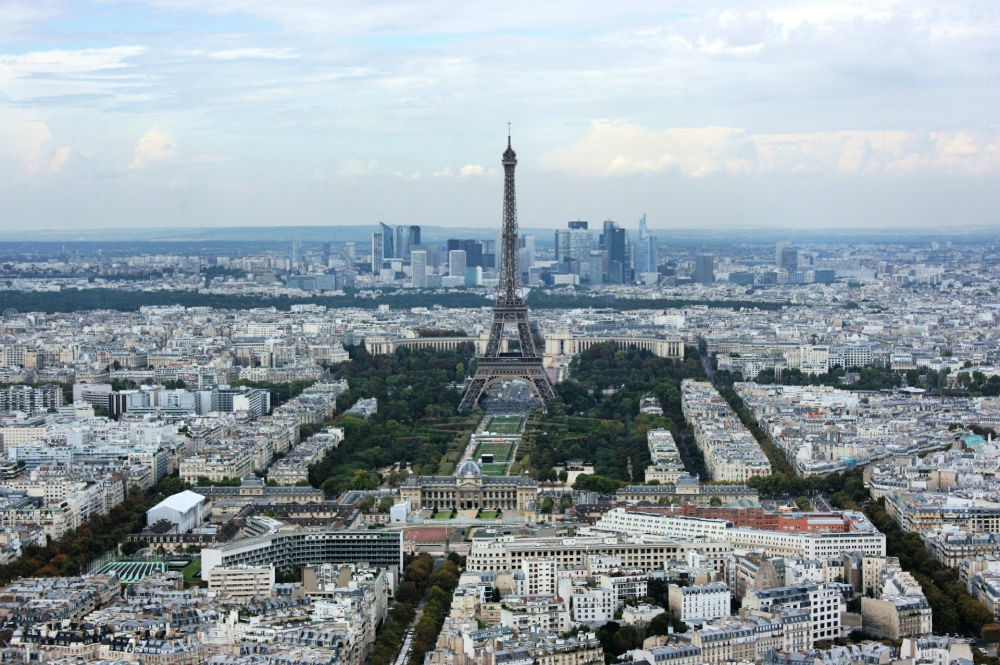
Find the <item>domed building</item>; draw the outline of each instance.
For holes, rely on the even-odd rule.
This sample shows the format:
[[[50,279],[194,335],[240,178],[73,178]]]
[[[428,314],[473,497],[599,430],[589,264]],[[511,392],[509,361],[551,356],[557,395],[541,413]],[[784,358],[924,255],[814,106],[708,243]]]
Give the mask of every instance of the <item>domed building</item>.
[[[437,510],[447,509],[468,510],[500,510],[508,512],[524,511],[530,503],[537,499],[538,487],[537,481],[529,477],[484,475],[481,467],[476,461],[469,459],[460,464],[453,476],[409,476],[400,489],[401,499],[409,502],[414,509],[427,508]]]

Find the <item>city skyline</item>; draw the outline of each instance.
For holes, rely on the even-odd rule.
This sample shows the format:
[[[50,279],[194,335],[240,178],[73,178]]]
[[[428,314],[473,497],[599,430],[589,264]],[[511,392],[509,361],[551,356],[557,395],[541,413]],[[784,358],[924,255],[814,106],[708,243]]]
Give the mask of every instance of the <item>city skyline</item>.
[[[280,3],[233,2],[204,6],[182,0],[107,3],[7,2],[0,10],[0,195],[0,229],[366,224],[389,218],[400,224],[493,227],[499,218],[497,144],[510,120],[522,160],[522,225],[528,227],[554,226],[573,218],[632,220],[647,212],[654,228],[987,226],[997,223],[997,203],[991,194],[1000,165],[1000,140],[995,120],[998,97],[997,11],[974,4],[871,6],[861,3],[705,6],[633,2],[615,7],[491,8],[324,6],[301,1]]]

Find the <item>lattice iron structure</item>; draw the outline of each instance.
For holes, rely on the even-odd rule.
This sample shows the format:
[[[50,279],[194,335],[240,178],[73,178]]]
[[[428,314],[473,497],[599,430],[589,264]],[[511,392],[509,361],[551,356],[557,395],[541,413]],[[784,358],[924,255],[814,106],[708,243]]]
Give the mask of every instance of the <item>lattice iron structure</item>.
[[[501,157],[505,175],[504,184],[502,246],[500,257],[500,276],[490,335],[484,355],[477,358],[476,372],[468,386],[459,407],[462,411],[474,408],[485,391],[494,382],[504,380],[521,380],[531,385],[544,406],[555,395],[537,349],[528,316],[528,309],[520,292],[521,280],[514,172],[517,160],[508,134],[508,147]],[[516,326],[518,349],[501,353],[506,325]]]

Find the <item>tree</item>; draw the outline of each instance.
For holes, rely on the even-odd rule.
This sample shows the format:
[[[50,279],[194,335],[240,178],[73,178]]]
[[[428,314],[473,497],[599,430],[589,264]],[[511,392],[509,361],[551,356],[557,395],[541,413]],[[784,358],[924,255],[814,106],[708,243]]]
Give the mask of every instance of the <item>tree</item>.
[[[664,612],[654,617],[649,623],[647,629],[647,635],[651,636],[660,635],[667,635],[671,633],[672,624],[670,615],[668,612]]]
[[[370,513],[375,504],[375,498],[371,495],[366,495],[359,500],[358,505],[359,509],[364,513]]]
[[[384,496],[379,500],[377,508],[378,512],[383,514],[388,513],[394,504],[393,498],[390,496]]]
[[[373,490],[377,489],[381,481],[379,475],[375,472],[359,469],[354,472],[351,480],[349,489],[362,490]]]
[[[718,507],[722,505],[722,503],[721,498],[717,496],[713,496],[710,500],[710,506],[714,507]]]

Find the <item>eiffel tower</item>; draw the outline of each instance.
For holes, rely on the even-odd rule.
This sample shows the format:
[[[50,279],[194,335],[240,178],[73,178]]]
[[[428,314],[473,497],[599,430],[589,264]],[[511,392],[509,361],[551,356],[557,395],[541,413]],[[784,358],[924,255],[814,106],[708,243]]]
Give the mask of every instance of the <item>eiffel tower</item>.
[[[542,364],[542,358],[537,352],[528,317],[527,307],[520,293],[521,274],[519,264],[519,251],[514,172],[517,160],[508,134],[508,147],[501,157],[505,175],[504,186],[502,248],[500,259],[500,276],[496,301],[493,307],[493,320],[485,354],[477,358],[477,369],[467,388],[459,407],[460,412],[474,408],[489,385],[497,381],[515,379],[524,381],[531,386],[544,405],[554,396],[554,391]],[[517,327],[518,347],[516,351],[501,352],[505,328],[509,324]]]

